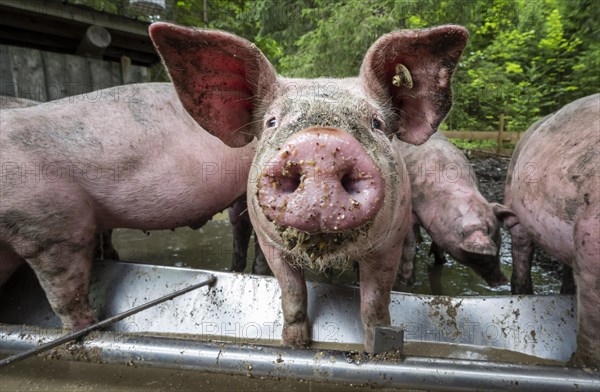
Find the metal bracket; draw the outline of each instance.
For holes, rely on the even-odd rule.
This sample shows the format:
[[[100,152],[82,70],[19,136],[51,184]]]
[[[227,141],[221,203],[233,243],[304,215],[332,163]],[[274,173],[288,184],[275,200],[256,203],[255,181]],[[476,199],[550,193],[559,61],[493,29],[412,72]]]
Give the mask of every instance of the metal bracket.
[[[400,327],[388,326],[376,326],[374,329],[373,354],[378,354],[383,352],[398,351],[403,354],[404,344],[404,329]]]

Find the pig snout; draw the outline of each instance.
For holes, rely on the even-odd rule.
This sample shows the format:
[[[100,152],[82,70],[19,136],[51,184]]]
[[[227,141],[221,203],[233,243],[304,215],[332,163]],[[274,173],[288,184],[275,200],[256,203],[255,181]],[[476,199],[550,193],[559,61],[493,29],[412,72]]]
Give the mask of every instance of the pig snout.
[[[474,270],[479,275],[483,278],[490,287],[494,288],[508,283],[508,280],[500,268],[500,262],[498,254],[498,247],[486,229],[467,227],[466,232],[468,233],[465,238],[459,245],[459,252],[457,259]]]
[[[341,130],[330,128],[310,128],[297,133],[288,138],[262,170],[258,182],[258,201],[266,217],[278,225],[292,227],[299,230],[311,233],[320,232],[337,232],[359,227],[373,219],[382,206],[384,195],[384,182],[378,167],[362,145],[351,135]]]
[[[463,251],[475,254],[477,254],[493,256],[497,254],[498,249],[490,237],[490,235],[482,230],[473,230],[464,240],[459,246]]]

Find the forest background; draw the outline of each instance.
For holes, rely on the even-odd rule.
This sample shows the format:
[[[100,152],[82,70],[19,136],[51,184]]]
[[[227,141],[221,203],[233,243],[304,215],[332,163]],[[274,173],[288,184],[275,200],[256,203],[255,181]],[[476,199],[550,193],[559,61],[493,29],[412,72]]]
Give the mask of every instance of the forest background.
[[[235,33],[257,44],[282,75],[293,77],[344,77],[357,75],[364,54],[370,45],[381,35],[398,29],[421,28],[450,23],[462,25],[469,29],[470,39],[453,80],[454,107],[441,128],[465,130],[497,130],[499,114],[504,114],[506,131],[524,131],[535,121],[574,100],[600,91],[600,3],[596,0],[303,0],[294,1],[274,0],[166,0],[165,10],[159,15],[137,17],[150,21],[163,20],[189,26],[216,28]],[[130,13],[128,0],[67,0],[71,3],[89,6],[102,11],[124,15]],[[169,80],[160,66],[155,74],[156,80]]]

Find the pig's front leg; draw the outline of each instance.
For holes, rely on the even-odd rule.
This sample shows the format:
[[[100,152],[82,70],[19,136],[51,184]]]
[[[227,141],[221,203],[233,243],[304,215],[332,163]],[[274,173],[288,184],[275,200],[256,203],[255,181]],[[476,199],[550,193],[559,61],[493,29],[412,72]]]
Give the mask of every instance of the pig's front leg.
[[[518,223],[509,228],[512,242],[512,260],[513,268],[511,280],[511,290],[512,294],[533,294],[531,275],[531,265],[533,257],[534,247],[533,243],[526,231],[520,223]]]
[[[409,229],[403,243],[403,247],[400,265],[398,272],[398,278],[402,284],[404,284],[412,286],[416,281],[415,274],[415,267],[414,265],[416,253],[416,231],[419,227],[415,225],[412,229]]]
[[[447,261],[445,257],[443,249],[436,243],[432,241],[430,248],[430,252],[428,252],[434,256],[434,263],[437,265],[442,265],[446,264]]]
[[[266,260],[266,259],[258,242],[257,236],[255,233],[255,239],[254,244],[255,254],[253,263],[252,268],[252,274],[259,275],[271,275],[271,271]]]
[[[28,260],[35,272],[53,310],[60,318],[65,329],[79,330],[95,322],[96,316],[90,305],[88,298],[90,273],[94,246],[92,241],[85,245],[59,244],[53,245],[41,252],[37,257]]]
[[[234,201],[234,202],[228,209],[229,220],[231,224],[233,232],[233,248],[234,252],[231,267],[231,271],[236,272],[242,272],[245,270],[247,261],[247,251],[252,230],[252,226],[247,211],[246,195],[245,194]]]
[[[378,253],[360,262],[361,315],[365,337],[365,351],[372,353],[373,351],[374,328],[377,326],[385,326],[391,324],[389,309],[390,299],[390,294],[393,287],[398,268],[398,261],[402,256],[402,241],[398,241],[387,253]]]
[[[282,344],[296,348],[308,346],[311,341],[308,316],[307,313],[307,290],[303,270],[299,268],[293,268],[279,249],[269,244],[267,240],[260,234],[256,233],[260,245],[265,253],[265,256],[270,267],[280,286],[282,299],[282,307],[284,322],[282,333]]]
[[[569,295],[576,294],[576,285],[574,280],[573,271],[572,267],[562,264],[562,282],[560,292],[560,294]]]

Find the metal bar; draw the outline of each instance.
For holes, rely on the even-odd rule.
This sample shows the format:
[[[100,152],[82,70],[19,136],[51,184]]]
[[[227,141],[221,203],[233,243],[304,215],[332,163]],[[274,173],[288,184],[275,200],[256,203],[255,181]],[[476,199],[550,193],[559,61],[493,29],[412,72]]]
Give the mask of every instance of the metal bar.
[[[58,356],[63,359],[72,359],[177,369],[183,369],[213,373],[266,377],[366,385],[376,387],[418,389],[441,391],[499,391],[514,390],[546,392],[550,390],[563,391],[600,391],[600,378],[598,372],[586,372],[579,369],[549,366],[518,365],[481,361],[409,357],[402,361],[386,360],[338,351],[307,349],[302,350],[271,346],[251,346],[222,343],[223,344],[171,338],[130,335],[102,331],[84,339],[77,350],[62,350]],[[27,349],[40,339],[46,340],[52,337],[54,331],[2,324],[0,328],[0,352],[13,352]]]
[[[216,277],[211,275],[211,278],[151,301],[91,325],[81,330],[70,333],[51,341],[32,348],[26,351],[8,357],[0,360],[0,367],[19,361],[23,360],[32,356],[49,350],[53,348],[81,337],[93,331],[107,326],[113,323],[121,320],[132,315],[189,292],[204,286],[212,284],[216,281]]]

